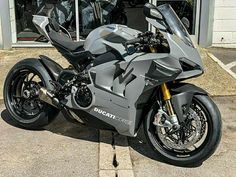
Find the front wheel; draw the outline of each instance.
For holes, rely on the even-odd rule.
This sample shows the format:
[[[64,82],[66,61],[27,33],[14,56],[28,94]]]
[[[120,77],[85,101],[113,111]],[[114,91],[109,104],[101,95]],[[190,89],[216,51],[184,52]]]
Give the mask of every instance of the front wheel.
[[[221,116],[219,111],[217,107],[211,99],[206,95],[195,95],[192,100],[190,108],[184,123],[179,126],[181,126],[179,130],[175,132],[171,132],[166,128],[154,125],[153,123],[155,118],[155,116],[158,112],[158,108],[157,104],[154,104],[148,114],[144,122],[144,130],[147,140],[155,152],[165,161],[171,164],[181,166],[190,166],[200,164],[214,153],[220,141],[221,137]]]

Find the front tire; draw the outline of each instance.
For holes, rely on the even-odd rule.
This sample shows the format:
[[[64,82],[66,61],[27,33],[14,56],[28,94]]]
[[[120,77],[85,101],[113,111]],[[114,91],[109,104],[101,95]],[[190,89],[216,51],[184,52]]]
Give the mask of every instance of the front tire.
[[[165,161],[171,164],[179,166],[189,166],[198,165],[211,156],[215,151],[220,141],[221,137],[221,116],[219,111],[217,107],[213,101],[206,95],[195,95],[192,100],[193,104],[198,106],[199,111],[195,110],[200,114],[204,115],[206,122],[205,127],[207,124],[207,130],[204,136],[205,136],[203,140],[198,140],[200,144],[199,147],[196,147],[184,150],[184,149],[172,148],[168,147],[168,143],[163,143],[162,138],[158,134],[156,128],[153,124],[154,118],[158,110],[157,104],[154,104],[150,110],[144,122],[144,131],[148,142],[156,153],[159,156]]]
[[[46,103],[41,101],[38,96],[38,92],[40,87],[44,87],[48,89],[52,89],[52,85],[50,83],[51,78],[46,70],[43,66],[38,59],[25,59],[16,64],[9,72],[6,78],[4,85],[4,100],[6,108],[10,114],[10,118],[19,125],[25,128],[30,129],[38,129],[50,123],[58,114],[59,110]]]

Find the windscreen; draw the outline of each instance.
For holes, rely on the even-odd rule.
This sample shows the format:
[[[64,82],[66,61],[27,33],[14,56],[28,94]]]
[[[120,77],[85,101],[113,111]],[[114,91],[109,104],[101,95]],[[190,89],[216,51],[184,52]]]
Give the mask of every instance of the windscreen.
[[[166,23],[173,34],[175,34],[179,37],[188,45],[192,47],[194,47],[194,46],[189,34],[181,21],[178,17],[174,10],[172,8],[169,4],[164,4],[162,5],[157,7],[159,11],[160,11],[164,18]]]

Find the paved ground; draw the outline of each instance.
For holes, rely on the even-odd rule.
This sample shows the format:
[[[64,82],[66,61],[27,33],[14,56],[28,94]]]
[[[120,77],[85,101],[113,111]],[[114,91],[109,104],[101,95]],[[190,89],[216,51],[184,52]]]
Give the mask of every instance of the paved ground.
[[[25,130],[15,127],[15,126],[10,119],[8,113],[4,109],[3,104],[1,107],[0,132],[0,177],[53,177],[66,176],[97,177],[99,172],[98,167],[99,154],[98,131],[80,126],[76,126],[65,121],[61,116],[45,130],[39,131],[33,131]]]
[[[200,49],[200,51],[204,66],[204,74],[199,77],[186,81],[194,84],[202,88],[207,91],[210,95],[215,96],[217,96],[236,95],[236,80],[228,73],[216,62],[210,57],[208,51],[205,49]]]
[[[216,48],[212,47],[212,48],[207,49],[212,53],[226,65],[231,63],[235,61],[236,61],[236,49],[222,48]]]
[[[93,129],[68,123],[60,116],[49,126],[45,130],[39,131],[31,131],[18,128],[12,123],[8,114],[4,109],[4,105],[0,103],[0,110],[2,119],[0,119],[0,177],[36,177],[61,177],[68,176],[91,177],[169,177],[173,177],[177,176],[186,177],[190,176],[195,177],[226,177],[234,177],[236,173],[236,121],[235,117],[236,113],[236,97],[219,97],[214,99],[221,110],[223,121],[223,135],[221,143],[216,153],[199,167],[187,168],[176,167],[162,162],[152,151],[147,144],[142,133],[139,133],[138,138],[129,138],[128,140],[123,136],[112,135],[110,132],[101,131],[100,133]]]
[[[209,52],[213,54],[216,58],[216,59],[220,60],[221,63],[222,61],[222,65],[224,69],[231,71],[234,73],[233,76],[236,76],[236,49],[222,48],[208,48]]]

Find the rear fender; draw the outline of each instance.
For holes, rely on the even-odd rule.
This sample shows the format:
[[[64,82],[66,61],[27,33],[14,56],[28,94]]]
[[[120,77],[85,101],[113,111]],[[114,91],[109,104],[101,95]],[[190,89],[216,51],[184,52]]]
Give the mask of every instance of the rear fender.
[[[171,89],[172,97],[171,99],[172,105],[178,118],[180,123],[184,122],[187,116],[187,114],[189,111],[190,106],[194,95],[208,95],[208,93],[204,90],[194,85],[185,83],[174,84],[170,89]],[[182,110],[183,106],[187,107],[185,111]]]
[[[40,57],[40,61],[44,67],[48,72],[52,79],[56,81],[58,79],[59,75],[63,69],[60,65],[48,57],[43,55],[38,56]]]

